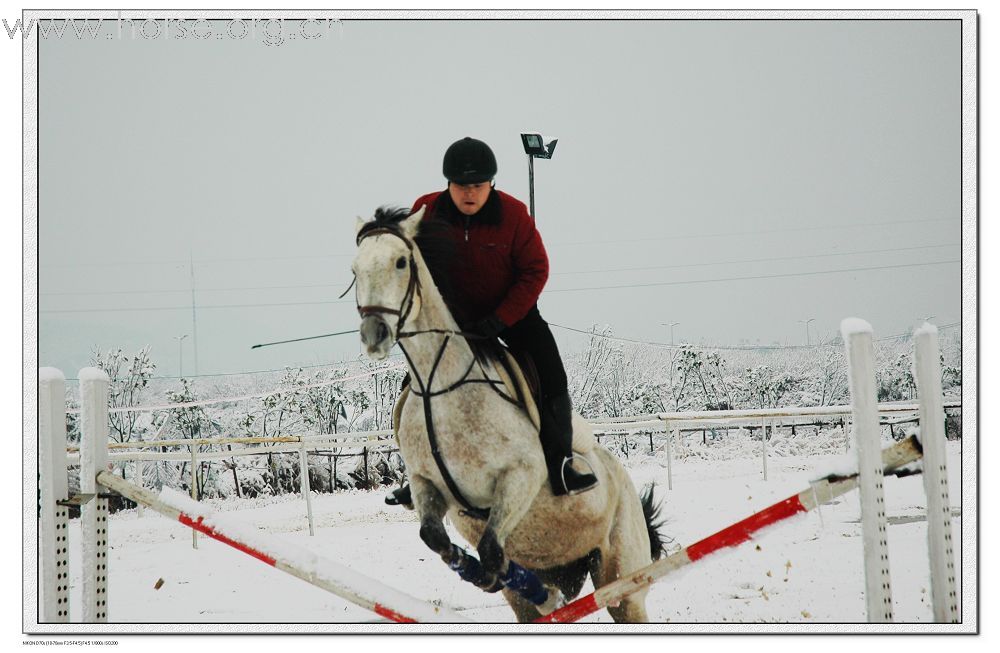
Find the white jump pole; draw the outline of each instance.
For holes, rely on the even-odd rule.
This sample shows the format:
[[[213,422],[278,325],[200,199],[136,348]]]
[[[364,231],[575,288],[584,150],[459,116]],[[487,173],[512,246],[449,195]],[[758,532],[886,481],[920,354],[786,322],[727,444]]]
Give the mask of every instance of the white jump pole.
[[[914,374],[918,388],[920,408],[920,436],[924,454],[923,479],[927,501],[927,515],[932,607],[935,623],[959,623],[959,618],[955,574],[946,457],[945,417],[943,404],[939,347],[936,327],[926,323],[914,332]]]
[[[48,367],[39,369],[39,475],[41,508],[40,539],[40,560],[42,568],[42,621],[48,623],[65,623],[69,621],[68,514],[68,507],[56,502],[68,500],[68,478],[67,474],[65,379],[61,370]]]
[[[81,432],[80,493],[85,500],[81,507],[81,529],[84,543],[82,559],[83,623],[107,623],[108,534],[107,530],[108,502],[99,496],[103,488],[97,481],[97,474],[107,470],[107,447],[109,432],[109,415],[108,408],[109,378],[104,371],[94,367],[81,369],[79,373],[81,400]]]
[[[849,317],[841,323],[841,330],[847,351],[854,432],[858,459],[867,610],[869,622],[878,623],[893,622],[893,611],[889,567],[880,437],[874,363],[872,328],[866,321]]]

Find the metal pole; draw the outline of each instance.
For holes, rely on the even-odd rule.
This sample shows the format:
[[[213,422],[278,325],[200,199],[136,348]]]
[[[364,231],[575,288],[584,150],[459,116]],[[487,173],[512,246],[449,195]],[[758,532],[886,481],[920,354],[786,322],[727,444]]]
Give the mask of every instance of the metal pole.
[[[191,286],[192,327],[193,331],[194,363],[196,376],[198,373],[198,345],[197,334],[196,311],[195,288],[195,278],[193,264],[193,254],[189,253],[189,263]]]
[[[528,155],[529,179],[529,195],[530,213],[533,218],[535,217],[534,186],[534,179],[533,164],[534,158],[532,155]]]

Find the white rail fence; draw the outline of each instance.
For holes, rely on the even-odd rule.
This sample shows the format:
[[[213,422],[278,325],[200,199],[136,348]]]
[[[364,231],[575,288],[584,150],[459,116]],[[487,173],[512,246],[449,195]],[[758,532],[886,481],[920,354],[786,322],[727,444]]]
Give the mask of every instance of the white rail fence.
[[[40,514],[42,569],[43,621],[57,623],[69,621],[67,505],[80,504],[83,539],[83,619],[86,623],[107,621],[107,497],[106,487],[187,525],[224,542],[273,565],[394,620],[465,620],[337,567],[333,582],[318,582],[316,572],[281,564],[282,552],[261,553],[267,546],[250,547],[205,524],[209,510],[191,501],[186,510],[110,473],[110,462],[179,460],[192,461],[192,480],[198,462],[261,453],[298,452],[300,459],[300,483],[310,529],[314,533],[307,455],[325,447],[374,451],[395,447],[391,431],[275,438],[208,438],[201,440],[168,440],[108,444],[107,375],[92,367],[80,371],[82,452],[67,454],[65,384],[63,373],[50,367],[39,370]],[[668,487],[672,488],[672,449],[682,427],[765,426],[761,440],[762,473],[767,480],[767,428],[794,425],[798,420],[839,417],[852,420],[859,464],[856,484],[860,486],[869,622],[892,621],[892,603],[886,546],[879,417],[917,415],[920,419],[928,513],[932,594],[935,622],[959,621],[945,456],[944,409],[961,405],[959,401],[943,401],[936,328],[927,324],[915,333],[915,372],[920,402],[878,404],[875,397],[871,327],[859,320],[845,320],[842,328],[848,352],[852,405],[844,406],[668,413],[590,420],[596,435],[659,431],[667,435],[663,448],[667,454]],[[684,561],[634,573],[635,579],[589,595],[588,611],[596,595],[609,602],[697,558],[689,557]],[[81,471],[80,494],[70,498],[67,481],[68,466],[79,463]],[[739,523],[720,531],[741,530],[744,539],[727,534],[716,546],[733,546],[748,539],[751,531]],[[554,614],[548,621],[565,621],[578,614],[584,597]],[[226,452],[200,452],[199,447],[236,443],[244,446]],[[189,452],[147,452],[144,448],[190,445]],[[845,425],[845,448],[850,441]]]

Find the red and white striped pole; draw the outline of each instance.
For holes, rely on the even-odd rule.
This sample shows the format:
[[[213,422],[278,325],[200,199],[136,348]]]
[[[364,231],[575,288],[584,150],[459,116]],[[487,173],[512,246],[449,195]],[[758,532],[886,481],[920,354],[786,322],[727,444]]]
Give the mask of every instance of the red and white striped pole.
[[[236,549],[273,567],[330,592],[393,621],[402,623],[429,622],[457,623],[471,621],[456,612],[426,602],[398,591],[331,561],[322,559],[291,544],[250,545],[244,541],[232,526],[222,527],[208,523],[216,521],[214,512],[201,504],[196,505],[198,510],[183,510],[149,491],[134,485],[109,472],[104,471],[97,474],[97,481],[102,485],[169,518]],[[309,557],[309,564],[294,562]]]
[[[801,513],[805,513],[858,487],[858,478],[855,474],[848,477],[819,480],[806,489],[675,553],[605,586],[538,619],[535,623],[564,623],[576,621],[603,608],[616,605],[627,596],[650,586],[670,573],[725,548],[737,546],[750,540],[754,533]],[[882,451],[883,461],[887,473],[919,459],[922,455],[919,443],[912,436]]]
[[[83,507],[84,593],[84,622],[105,622],[107,618],[107,500],[97,496],[102,488],[108,488],[167,517],[245,553],[275,568],[297,577],[396,622],[434,622],[457,623],[471,621],[458,613],[415,598],[329,560],[325,560],[296,545],[260,538],[255,529],[229,520],[223,525],[211,509],[180,494],[170,500],[130,483],[107,470],[108,433],[108,376],[99,369],[88,368],[80,371],[82,403],[81,493],[93,495]]]

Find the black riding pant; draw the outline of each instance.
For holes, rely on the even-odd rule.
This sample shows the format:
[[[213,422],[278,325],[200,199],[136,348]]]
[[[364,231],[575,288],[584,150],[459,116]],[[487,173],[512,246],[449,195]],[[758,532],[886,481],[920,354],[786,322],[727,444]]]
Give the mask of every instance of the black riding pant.
[[[536,304],[523,319],[501,332],[499,336],[513,352],[528,352],[533,360],[538,373],[542,399],[546,400],[567,392],[568,384],[566,373],[554,338],[547,322],[542,318]]]

